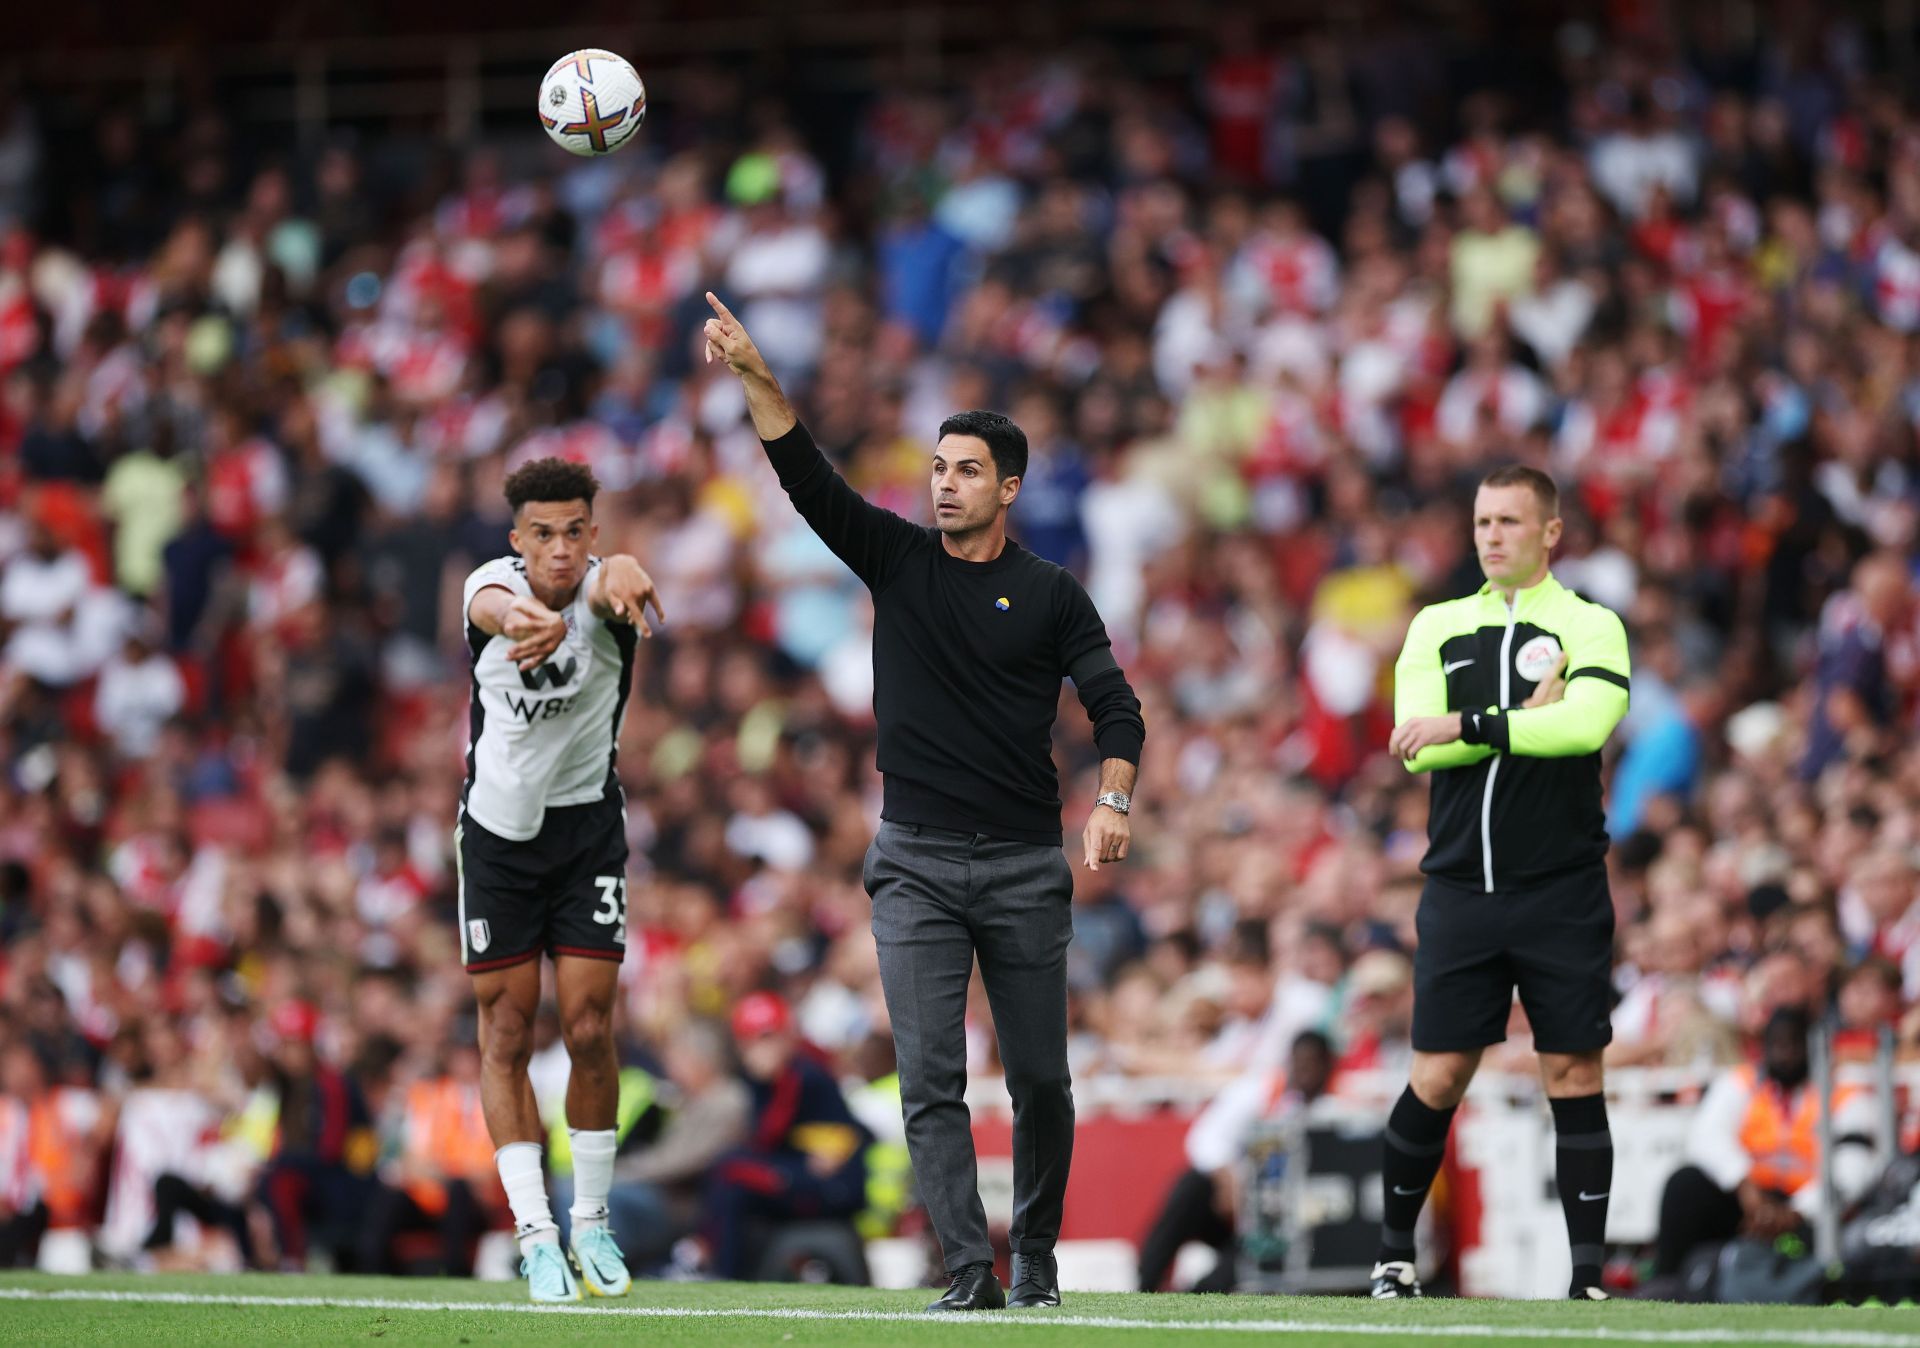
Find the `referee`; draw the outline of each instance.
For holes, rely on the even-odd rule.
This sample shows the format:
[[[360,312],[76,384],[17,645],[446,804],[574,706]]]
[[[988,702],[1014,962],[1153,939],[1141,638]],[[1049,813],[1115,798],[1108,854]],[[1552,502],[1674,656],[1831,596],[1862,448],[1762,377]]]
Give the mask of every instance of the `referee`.
[[[1395,721],[1388,747],[1411,771],[1432,773],[1425,889],[1418,909],[1412,1075],[1385,1128],[1382,1239],[1371,1294],[1378,1299],[1420,1295],[1414,1264],[1414,1227],[1443,1155],[1450,1123],[1487,1046],[1502,1041],[1516,987],[1530,1022],[1557,1134],[1557,1180],[1571,1247],[1571,1298],[1602,1301],[1601,1266],[1613,1153],[1602,1089],[1602,1051],[1609,1042],[1614,915],[1606,876],[1600,750],[1628,707],[1629,663],[1624,629],[1617,615],[1564,589],[1549,572],[1549,554],[1562,533],[1556,484],[1538,469],[1512,465],[1483,479],[1474,502],[1474,543],[1487,583],[1469,597],[1426,607],[1414,617],[1396,667]]]
[[[1073,680],[1102,755],[1100,792],[1083,834],[1084,862],[1090,869],[1128,855],[1130,795],[1145,734],[1138,701],[1114,658],[1102,621],[1076,579],[1006,538],[1006,519],[1027,466],[1027,438],[1008,418],[988,411],[961,412],[944,421],[930,467],[935,526],[919,526],[865,501],[832,469],[794,413],[742,324],[709,292],[708,358],[718,355],[742,379],[753,424],[794,508],[873,593],[875,699],[883,819],[863,869],[897,1054],[909,1153],[952,1281],[934,1312],[1060,1304],[1055,1256],[1072,1148],[1074,1118],[1068,1070],[1065,957],[1071,937],[1072,872],[1061,850],[1060,801],[1050,745],[1063,676]],[[966,1104],[965,1014],[971,970],[976,956],[995,1022],[1013,1113],[1012,1295],[995,1278]]]

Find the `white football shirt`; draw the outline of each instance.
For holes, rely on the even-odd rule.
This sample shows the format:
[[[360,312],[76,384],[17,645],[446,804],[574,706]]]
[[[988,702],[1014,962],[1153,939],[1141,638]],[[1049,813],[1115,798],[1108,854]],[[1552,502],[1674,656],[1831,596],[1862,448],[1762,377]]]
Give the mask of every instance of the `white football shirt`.
[[[638,634],[632,624],[604,622],[592,612],[587,595],[601,560],[594,556],[572,603],[564,611],[568,632],[560,647],[537,669],[523,672],[506,656],[514,641],[489,635],[465,620],[473,660],[467,776],[463,799],[465,813],[487,830],[509,840],[526,841],[539,834],[547,808],[595,802],[618,790],[612,764],[631,679]],[[465,616],[479,590],[495,585],[518,595],[532,595],[522,558],[502,557],[477,568],[466,580],[461,605]]]

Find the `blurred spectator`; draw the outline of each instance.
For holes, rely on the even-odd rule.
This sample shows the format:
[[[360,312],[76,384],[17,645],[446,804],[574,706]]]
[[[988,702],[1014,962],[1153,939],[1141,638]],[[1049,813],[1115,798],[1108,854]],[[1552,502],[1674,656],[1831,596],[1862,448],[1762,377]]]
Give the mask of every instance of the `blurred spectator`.
[[[1830,600],[1821,615],[1817,661],[1812,689],[1815,705],[1807,753],[1801,768],[1802,777],[1812,780],[1850,748],[1878,749],[1896,711],[1896,661],[1912,661],[1911,582],[1907,565],[1897,557],[1880,553],[1862,560],[1855,569],[1850,587]]]
[[[897,208],[896,217],[878,241],[876,252],[881,281],[883,312],[888,319],[905,325],[923,349],[937,348],[958,288],[958,270],[965,246],[943,224],[930,216],[925,198],[909,190]]]
[[[396,1238],[413,1231],[433,1232],[440,1241],[440,1265],[447,1276],[466,1277],[472,1274],[474,1248],[480,1234],[505,1211],[505,1195],[499,1186],[491,1141],[480,1102],[480,1052],[474,1032],[456,1032],[446,1051],[443,1074],[415,1081],[406,1090],[401,1110],[399,1156],[384,1168],[358,1221],[358,1269],[371,1273],[401,1271],[394,1249]]]
[[[208,1035],[199,1052],[193,1054],[165,1020],[149,1020],[144,1041],[146,1081],[127,1096],[121,1110],[113,1179],[100,1243],[109,1253],[121,1254],[137,1240],[141,1256],[159,1267],[234,1269],[258,1266],[253,1229],[245,1203],[246,1192],[270,1144],[273,1099],[258,1081],[249,1091],[239,1064],[225,1059],[229,1031],[249,1032],[245,1007]],[[200,1228],[197,1248],[185,1249],[179,1217],[189,1215]]]
[[[93,712],[96,725],[109,739],[116,754],[124,760],[147,759],[157,747],[162,727],[185,707],[186,688],[175,661],[159,648],[158,622],[143,615],[127,635],[119,653],[105,664],[96,683]]]
[[[664,1263],[678,1241],[699,1231],[702,1223],[701,1198],[713,1163],[746,1140],[753,1106],[748,1086],[733,1070],[732,1047],[724,1027],[713,1021],[689,1020],[672,1033],[665,1050],[665,1066],[672,1089],[666,1125],[655,1140],[643,1146],[626,1146],[616,1157],[609,1205],[611,1224],[634,1271],[651,1270]],[[555,1181],[555,1213],[565,1212],[571,1205],[571,1186],[564,1181]]]
[[[103,516],[114,525],[113,579],[130,596],[145,599],[156,595],[162,585],[164,549],[184,525],[188,475],[176,456],[175,432],[168,421],[155,422],[151,447],[130,451],[114,460],[103,484],[100,501]]]
[[[65,545],[43,517],[30,525],[26,550],[11,557],[0,574],[0,618],[6,622],[9,635],[1,658],[12,678],[27,677],[55,687],[67,687],[89,674],[81,641],[80,613],[94,586],[89,560],[78,549]]]
[[[866,1147],[873,1137],[850,1111],[838,1084],[819,1064],[803,1054],[785,1002],[772,993],[754,993],[740,1002],[733,1013],[732,1028],[751,1093],[753,1110],[746,1144],[721,1154],[709,1173],[703,1205],[714,1276],[724,1279],[751,1277],[752,1222],[759,1220],[850,1219],[865,1206]]]
[[[1138,1277],[1139,1291],[1162,1291],[1178,1250],[1191,1240],[1213,1247],[1219,1257],[1214,1269],[1195,1283],[1192,1291],[1232,1291],[1236,1285],[1235,1253],[1240,1185],[1238,1170],[1254,1126],[1295,1121],[1326,1092],[1333,1073],[1332,1047],[1325,1035],[1307,1030],[1294,1038],[1285,1070],[1257,1070],[1246,1073],[1217,1095],[1189,1128],[1185,1144],[1189,1168],[1173,1183],[1152,1229],[1142,1240]]]
[[[269,1213],[278,1267],[301,1272],[316,1241],[344,1264],[354,1245],[368,1198],[374,1146],[368,1112],[358,1086],[345,1074],[319,1059],[315,1047],[319,1013],[307,1003],[288,1001],[275,1008],[266,1026],[274,1041],[269,1056],[269,1074],[278,1095],[278,1122],[274,1149],[258,1182],[259,1200]]]
[[[1452,322],[1463,339],[1472,340],[1485,336],[1507,302],[1533,291],[1539,247],[1536,234],[1511,220],[1491,186],[1471,191],[1463,203],[1462,227],[1451,243]]]
[[[1869,958],[1847,971],[1841,982],[1836,1006],[1838,1019],[1835,1035],[1835,1053],[1840,1060],[1869,1061],[1876,1057],[1881,1033],[1894,1030],[1900,1014],[1902,981],[1899,969],[1886,959]]]
[[[1353,964],[1339,990],[1344,1003],[1336,1021],[1340,1051],[1335,1064],[1337,1072],[1373,1071],[1396,1075],[1411,1062],[1411,1035],[1413,992],[1412,961],[1395,950],[1377,949],[1361,955]]]
[[[51,1083],[46,1066],[30,1046],[15,1041],[0,1058],[0,1157],[6,1182],[0,1219],[0,1267],[31,1266],[40,1242],[49,1230],[83,1229],[90,1225],[99,1200],[105,1145],[115,1117],[94,1091]]]
[[[1662,1199],[1655,1276],[1679,1275],[1688,1255],[1702,1244],[1744,1236],[1767,1242],[1786,1232],[1803,1229],[1815,1219],[1823,1199],[1819,1182],[1818,1093],[1807,1081],[1809,1016],[1798,1008],[1783,1008],[1771,1017],[1764,1031],[1762,1064],[1736,1066],[1714,1080],[1691,1123],[1685,1165],[1668,1180]],[[1832,1101],[1835,1144],[1833,1167],[1835,1197],[1844,1207],[1865,1192],[1876,1174],[1872,1156],[1872,1093],[1859,1086],[1836,1085]]]

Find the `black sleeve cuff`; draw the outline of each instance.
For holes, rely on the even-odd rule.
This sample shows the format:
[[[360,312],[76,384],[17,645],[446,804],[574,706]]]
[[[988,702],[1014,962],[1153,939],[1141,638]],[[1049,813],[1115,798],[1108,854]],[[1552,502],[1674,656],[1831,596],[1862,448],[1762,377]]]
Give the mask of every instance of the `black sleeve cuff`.
[[[1509,726],[1504,712],[1461,711],[1462,742],[1472,745],[1485,745],[1504,753],[1509,749]]]
[[[1138,766],[1144,745],[1144,726],[1139,724],[1120,723],[1096,730],[1095,741],[1102,760],[1119,759]]]

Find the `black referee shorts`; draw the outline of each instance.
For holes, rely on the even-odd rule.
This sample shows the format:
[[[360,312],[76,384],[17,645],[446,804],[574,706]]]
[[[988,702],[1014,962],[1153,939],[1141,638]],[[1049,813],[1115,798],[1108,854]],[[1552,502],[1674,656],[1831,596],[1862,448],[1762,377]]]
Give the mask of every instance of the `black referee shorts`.
[[[626,950],[626,844],[623,800],[616,794],[593,803],[548,808],[539,834],[525,841],[508,840],[488,830],[462,811],[456,836],[459,871],[459,914],[463,964],[474,975],[536,959],[542,954],[621,961]]]
[[[1611,975],[1615,921],[1605,869],[1598,864],[1523,887],[1504,888],[1492,893],[1429,876],[1418,907],[1412,1045],[1420,1052],[1466,1052],[1504,1041],[1515,987],[1534,1033],[1537,1051],[1573,1054],[1598,1050],[1611,1042]]]

